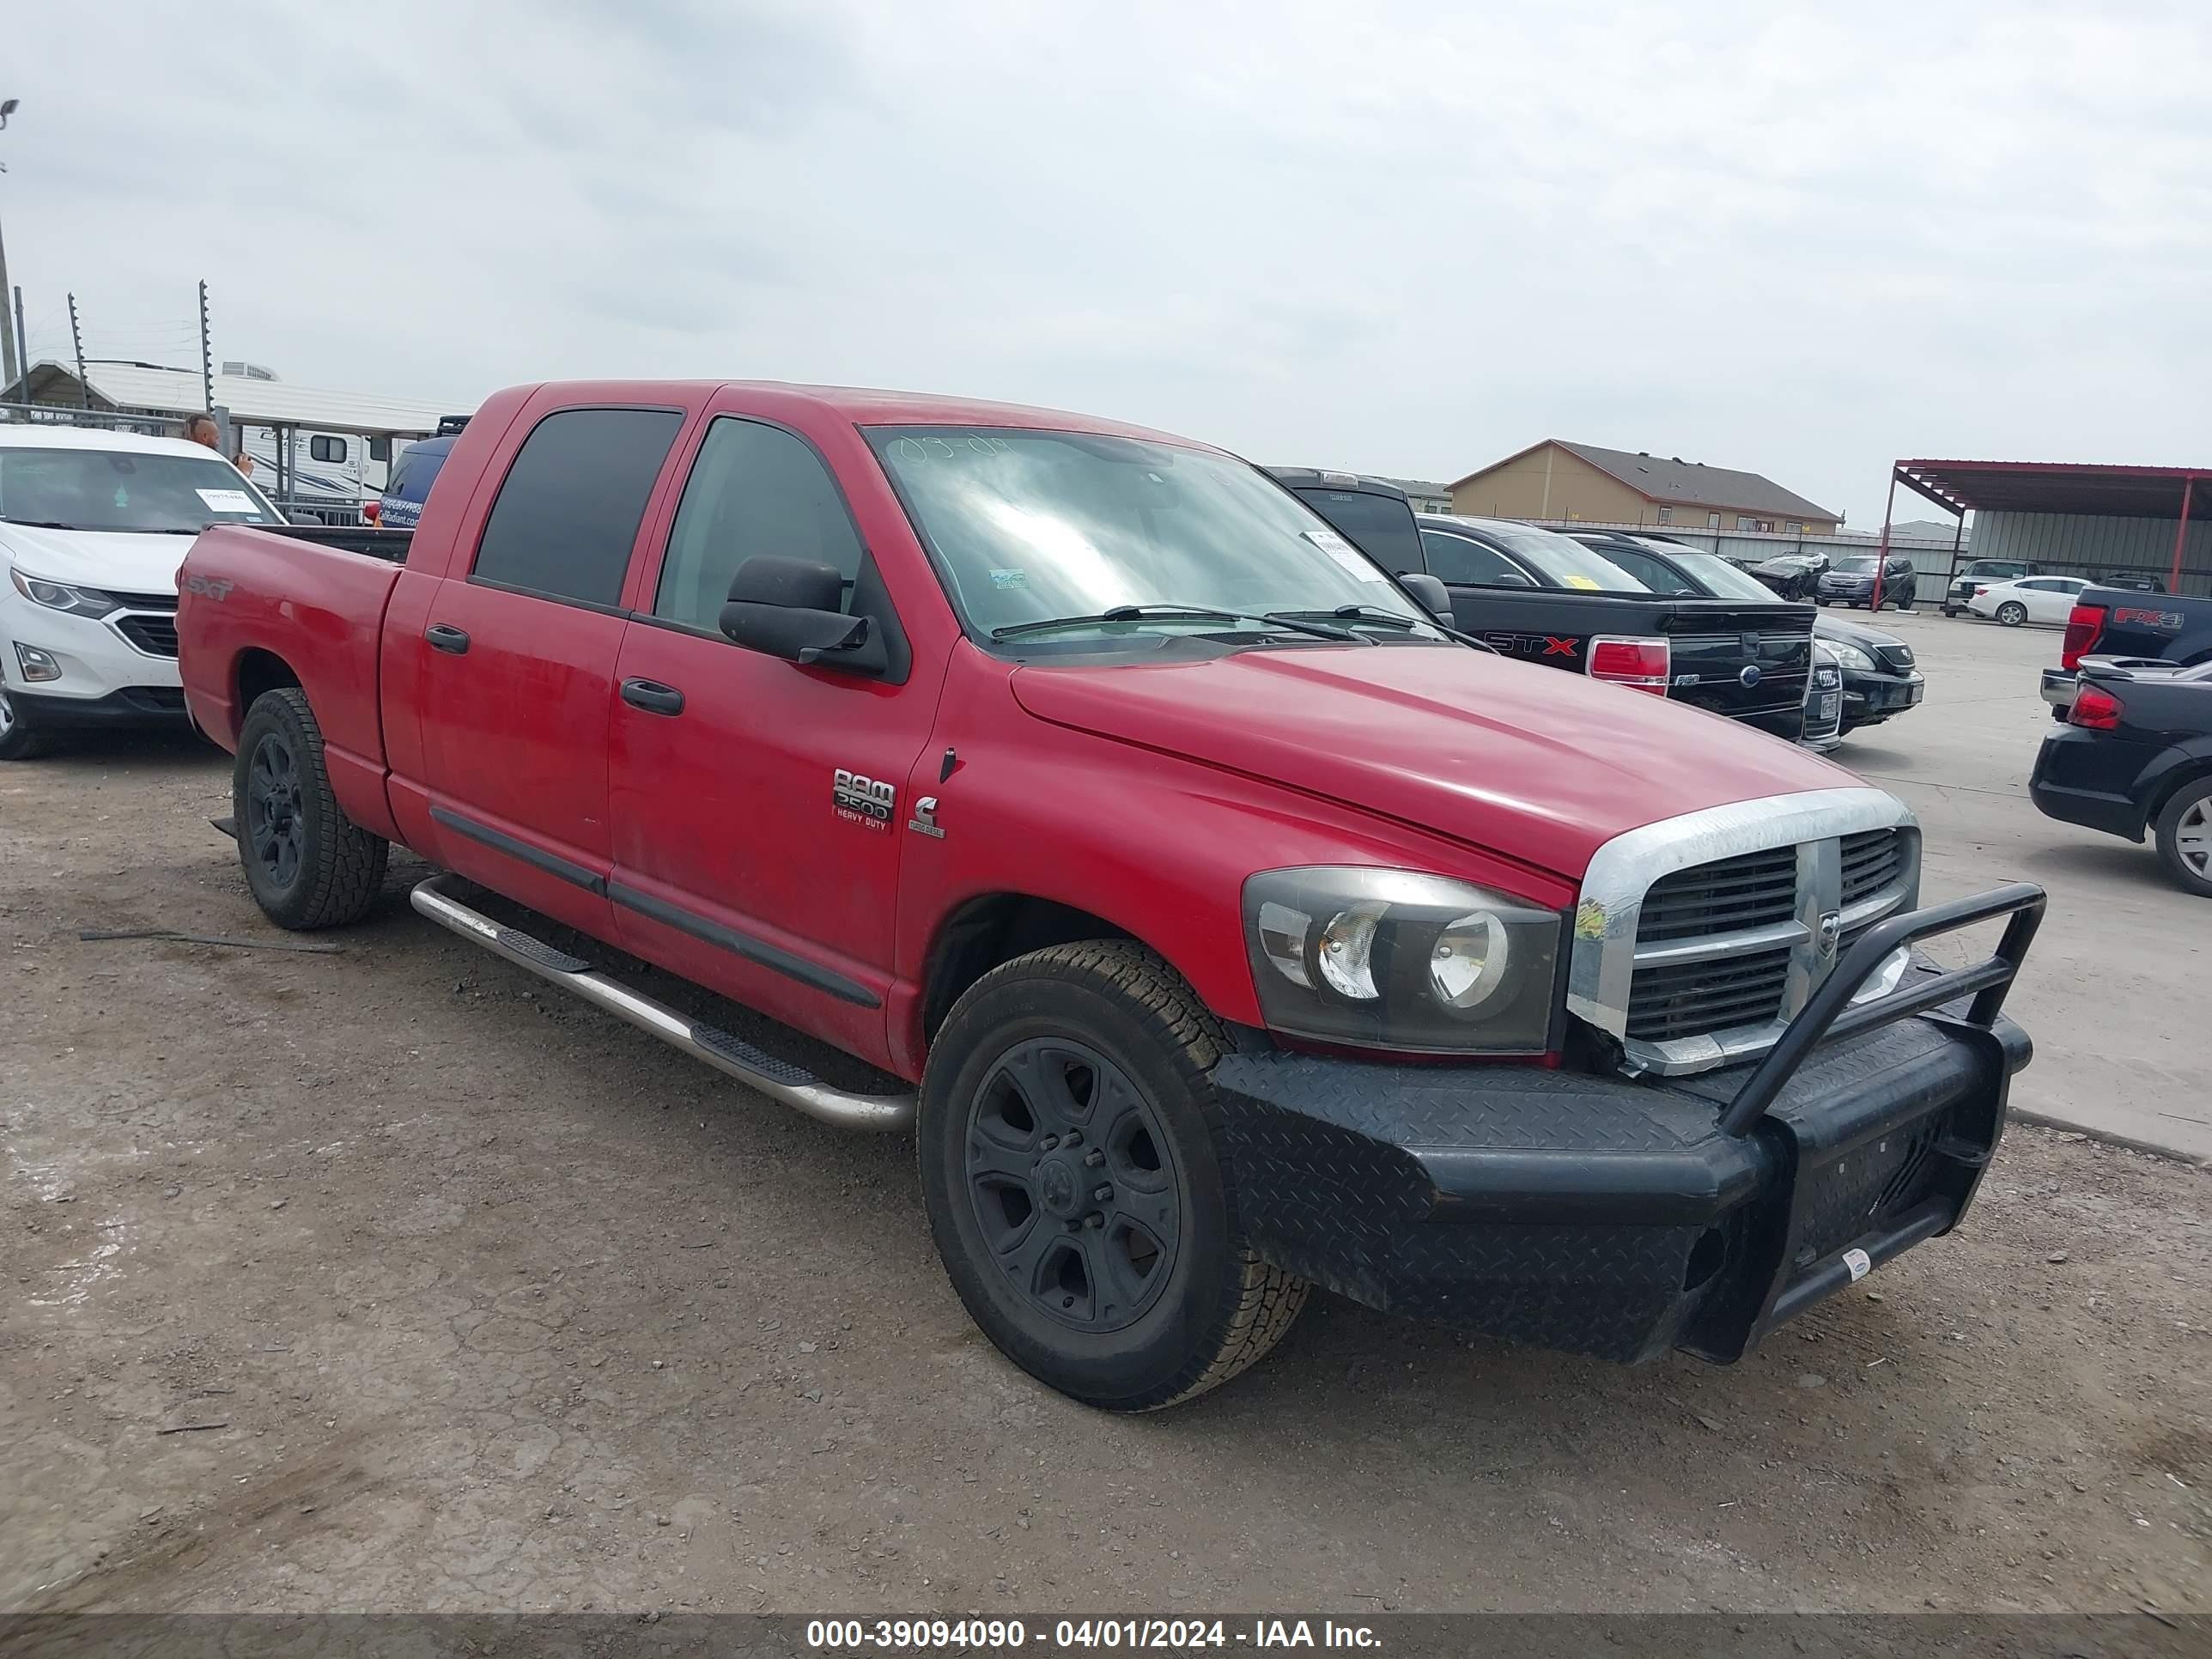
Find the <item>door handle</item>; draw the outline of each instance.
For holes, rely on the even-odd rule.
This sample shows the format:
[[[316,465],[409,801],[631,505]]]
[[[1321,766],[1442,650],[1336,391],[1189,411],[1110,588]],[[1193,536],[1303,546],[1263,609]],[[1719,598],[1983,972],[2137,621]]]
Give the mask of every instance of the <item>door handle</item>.
[[[624,702],[644,711],[671,716],[680,714],[684,708],[684,696],[680,690],[655,681],[634,678],[623,681],[619,692]]]
[[[471,643],[471,636],[460,629],[442,623],[433,623],[425,629],[424,638],[433,648],[451,654],[466,653]]]

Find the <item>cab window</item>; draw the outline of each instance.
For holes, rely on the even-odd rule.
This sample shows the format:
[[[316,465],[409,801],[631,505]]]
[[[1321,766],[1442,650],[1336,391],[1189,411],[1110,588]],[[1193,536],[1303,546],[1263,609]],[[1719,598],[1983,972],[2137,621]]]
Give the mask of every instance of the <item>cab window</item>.
[[[842,608],[849,612],[863,556],[861,543],[838,487],[814,449],[790,431],[758,422],[725,416],[712,422],[691,470],[670,536],[653,608],[655,617],[709,632],[718,631],[720,615],[739,565],[753,556],[778,556],[831,565],[844,581]]]
[[[1421,543],[1430,574],[1449,585],[1471,586],[1533,585],[1528,577],[1512,561],[1485,544],[1442,532],[1422,531]]]

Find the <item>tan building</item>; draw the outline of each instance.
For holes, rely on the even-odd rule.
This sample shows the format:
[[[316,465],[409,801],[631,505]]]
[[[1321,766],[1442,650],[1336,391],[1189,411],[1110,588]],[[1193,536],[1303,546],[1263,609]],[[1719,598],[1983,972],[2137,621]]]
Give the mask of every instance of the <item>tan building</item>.
[[[1840,526],[1841,516],[1754,473],[1548,439],[1451,483],[1452,511],[1468,516],[1613,524],[1669,525],[1683,528],[1831,534]]]

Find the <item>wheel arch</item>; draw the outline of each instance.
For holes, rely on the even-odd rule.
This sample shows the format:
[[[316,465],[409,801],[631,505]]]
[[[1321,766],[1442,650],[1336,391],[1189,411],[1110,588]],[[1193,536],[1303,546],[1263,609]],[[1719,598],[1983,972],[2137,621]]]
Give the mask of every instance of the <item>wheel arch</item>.
[[[1158,949],[1123,926],[1080,907],[1024,891],[1004,890],[974,896],[957,906],[938,922],[925,956],[920,1006],[921,1037],[925,1050],[957,999],[967,988],[1002,963],[1048,946],[1096,939],[1127,939]]]
[[[2191,785],[2212,776],[2212,740],[2207,740],[2209,745],[2203,750],[2189,752],[2160,775],[2145,795],[2142,823],[2147,830],[2152,828],[2174,796]]]
[[[305,689],[303,680],[289,662],[275,652],[261,647],[251,647],[240,652],[233,671],[233,689],[237,717],[240,728],[255,700],[271,690],[289,688]]]

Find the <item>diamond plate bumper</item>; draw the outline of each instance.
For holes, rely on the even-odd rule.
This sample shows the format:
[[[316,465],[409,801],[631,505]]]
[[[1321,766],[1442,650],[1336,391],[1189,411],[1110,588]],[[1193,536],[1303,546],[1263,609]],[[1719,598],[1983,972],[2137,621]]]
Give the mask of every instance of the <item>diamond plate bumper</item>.
[[[2008,1019],[1969,1024],[1963,1000],[1814,1049],[1744,1133],[1723,1128],[1727,1109],[1758,1067],[1744,1065],[1685,1079],[1627,1081],[1522,1066],[1401,1066],[1279,1053],[1232,1054],[1215,1068],[1240,1212],[1256,1249],[1276,1264],[1371,1307],[1496,1336],[1633,1364],[1678,1346],[1723,1363],[1741,1357],[1766,1331],[1890,1257],[1956,1224],[2002,1133],[2009,1079],[2030,1057],[2027,1036]],[[1917,958],[1905,987],[1939,970]]]

